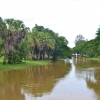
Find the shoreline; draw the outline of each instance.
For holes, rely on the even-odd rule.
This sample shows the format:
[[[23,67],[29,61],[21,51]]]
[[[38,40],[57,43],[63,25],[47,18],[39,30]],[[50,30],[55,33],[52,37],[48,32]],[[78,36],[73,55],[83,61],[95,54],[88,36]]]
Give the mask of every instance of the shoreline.
[[[92,58],[88,58],[86,59],[93,60],[100,61],[100,58],[94,58],[96,57]]]
[[[24,61],[20,63],[10,64],[4,64],[4,66],[0,60],[0,71],[5,70],[16,70],[24,68],[32,67],[37,66],[41,66],[50,64],[51,61],[50,60],[38,61],[30,61],[26,60],[28,61]]]

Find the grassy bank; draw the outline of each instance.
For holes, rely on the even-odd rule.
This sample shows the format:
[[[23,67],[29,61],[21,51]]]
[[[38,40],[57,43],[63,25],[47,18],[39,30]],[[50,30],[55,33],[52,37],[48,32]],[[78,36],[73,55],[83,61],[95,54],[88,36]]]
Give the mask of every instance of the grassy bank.
[[[3,60],[4,59],[0,58],[0,70],[6,70],[19,69],[30,67],[37,66],[46,65],[50,63],[50,61],[49,60],[39,61],[24,61],[20,63],[16,64],[7,64],[3,65],[2,62]]]
[[[100,62],[100,58],[89,58],[87,59],[94,60],[99,60]]]

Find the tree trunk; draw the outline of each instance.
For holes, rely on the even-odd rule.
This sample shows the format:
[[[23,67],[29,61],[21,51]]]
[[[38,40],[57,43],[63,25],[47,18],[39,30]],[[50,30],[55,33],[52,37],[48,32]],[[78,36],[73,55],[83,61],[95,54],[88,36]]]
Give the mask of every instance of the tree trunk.
[[[8,49],[7,40],[5,40],[4,51],[4,59],[3,64],[7,63],[6,62],[6,57]]]
[[[42,51],[42,60],[44,60],[44,53]]]
[[[40,55],[41,51],[39,51],[38,58],[39,61],[40,59]]]
[[[3,64],[7,63],[6,62],[6,51],[5,49],[4,55],[4,59]]]
[[[50,56],[48,52],[48,61]]]

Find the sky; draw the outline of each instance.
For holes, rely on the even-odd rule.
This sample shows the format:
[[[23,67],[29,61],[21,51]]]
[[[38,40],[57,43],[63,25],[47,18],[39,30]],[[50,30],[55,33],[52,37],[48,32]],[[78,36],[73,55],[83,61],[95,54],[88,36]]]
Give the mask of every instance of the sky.
[[[35,24],[45,26],[43,27],[48,28],[59,34],[60,36],[64,36],[69,42],[68,46],[70,47],[74,47],[74,43],[76,36],[80,34],[84,37],[89,40],[95,38],[96,35],[95,34],[100,24],[100,1],[98,0],[0,0],[0,17],[2,17],[4,19],[8,18],[12,18],[20,20],[22,20],[26,26],[31,28],[35,26]]]

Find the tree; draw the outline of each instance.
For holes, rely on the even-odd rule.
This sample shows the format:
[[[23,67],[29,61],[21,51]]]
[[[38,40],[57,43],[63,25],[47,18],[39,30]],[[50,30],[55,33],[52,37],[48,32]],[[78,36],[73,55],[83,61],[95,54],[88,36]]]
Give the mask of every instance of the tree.
[[[84,38],[83,37],[78,35],[75,40],[76,45],[73,49],[73,53],[75,53],[76,52],[84,55],[84,54],[88,56],[89,57],[100,57],[100,28],[98,28],[96,32],[96,37],[95,38],[88,41],[84,40]],[[81,37],[81,38],[80,39],[80,37]]]
[[[5,36],[4,34],[5,39],[3,40],[5,41],[4,45],[5,43],[4,48],[4,63],[6,63],[6,59],[8,59],[8,63],[14,63],[12,62],[18,63],[16,62],[21,62],[22,58],[21,60],[20,54],[19,47],[20,49],[20,44],[22,40],[25,36],[26,32],[26,30],[25,26],[22,21],[18,20],[10,19],[5,19],[6,27],[7,27],[6,32]],[[17,55],[15,58],[16,53]]]
[[[71,51],[69,47],[67,46],[68,42],[66,38],[62,36],[60,36],[52,30],[48,28],[44,28],[43,26],[38,26],[36,23],[35,28],[34,26],[30,32],[30,30],[29,28],[25,26],[23,22],[20,20],[16,20],[12,18],[11,19],[7,19],[3,20],[0,16],[0,55],[4,54],[4,65],[7,62],[11,64],[13,63],[17,63],[22,62],[23,59],[30,59],[31,57],[31,60],[40,60],[49,59],[56,60],[58,58],[63,58],[70,57],[71,55]]]
[[[83,36],[81,34],[77,35],[77,37],[75,39],[75,46],[77,46],[84,42],[85,41]]]
[[[53,44],[55,44],[55,40],[54,39],[50,33],[51,31],[50,32],[48,28],[48,30],[44,28],[43,27],[44,26],[37,26],[39,25],[35,26],[36,27],[32,29],[32,34],[31,32],[30,36],[27,36],[31,39],[29,39],[31,43],[30,44],[33,49],[33,57],[32,55],[33,59],[38,59],[38,60],[42,59],[43,61],[45,53],[49,56],[50,52],[49,54],[48,51],[51,52],[49,51],[53,50],[55,45]],[[41,30],[38,30],[38,27],[41,27],[44,29],[40,31]]]
[[[71,53],[72,55],[71,50],[72,49],[69,49],[68,45],[67,47],[68,42],[66,38],[62,36],[58,36],[58,34],[55,38],[56,42],[54,51],[53,52],[53,61],[54,61],[58,58],[71,58]]]

